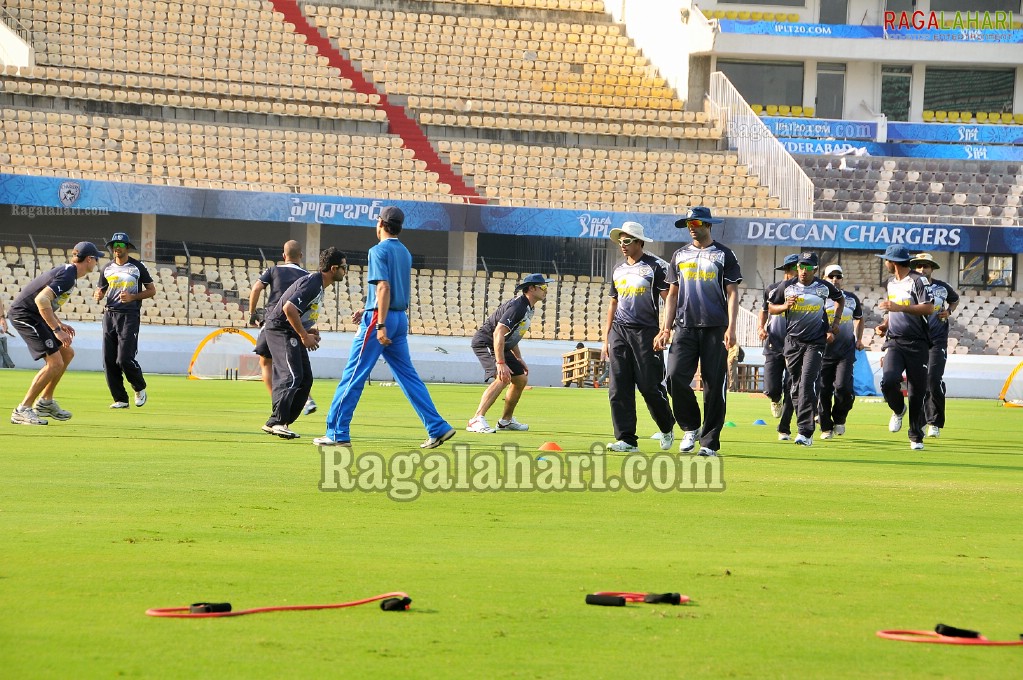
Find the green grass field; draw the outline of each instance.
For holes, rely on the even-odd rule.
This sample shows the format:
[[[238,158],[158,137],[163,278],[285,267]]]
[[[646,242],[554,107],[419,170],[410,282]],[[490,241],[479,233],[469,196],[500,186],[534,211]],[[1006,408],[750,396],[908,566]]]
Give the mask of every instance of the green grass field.
[[[1018,677],[1023,648],[972,648],[890,642],[874,636],[882,628],[931,629],[938,622],[977,629],[992,639],[1014,639],[1023,629],[1023,538],[1020,534],[1020,490],[1023,486],[1023,411],[998,408],[990,401],[950,401],[950,426],[922,452],[911,452],[904,432],[891,436],[884,403],[856,403],[846,436],[805,449],[776,441],[773,427],[751,426],[757,417],[771,422],[766,399],[732,394],[723,448],[724,492],[424,493],[416,502],[393,502],[384,493],[320,492],[320,458],[310,439],[320,434],[335,381],[318,381],[313,392],[322,410],[293,426],[304,438],[286,442],[258,431],[270,408],[263,385],[153,376],[148,406],[115,412],[100,373],[68,374],[57,397],[74,419],[37,428],[0,423],[0,606],[0,667],[4,678],[65,677],[412,677],[1003,678]],[[531,431],[478,436],[463,429],[479,397],[481,386],[434,386],[437,405],[476,453],[513,441],[532,453],[545,440],[577,452],[612,439],[606,390],[538,389],[526,392],[517,414]],[[368,386],[352,429],[357,452],[406,453],[426,436],[397,386]],[[343,610],[273,613],[225,619],[189,620],[147,618],[146,608],[229,600],[235,608],[340,602],[395,590],[408,591],[414,602],[408,613],[383,613],[375,604]],[[677,591],[694,598],[689,606],[586,607],[585,594],[600,590]],[[29,371],[2,371],[3,408],[14,408],[31,378]],[[656,430],[644,411],[639,431]],[[621,466],[621,455],[608,458],[609,472]],[[656,442],[645,440],[644,453],[657,454]]]

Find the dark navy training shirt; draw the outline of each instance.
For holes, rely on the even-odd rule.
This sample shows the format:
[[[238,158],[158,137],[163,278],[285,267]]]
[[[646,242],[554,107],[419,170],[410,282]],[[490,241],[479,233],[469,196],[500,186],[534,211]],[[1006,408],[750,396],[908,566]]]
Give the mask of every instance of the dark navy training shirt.
[[[931,343],[927,317],[911,315],[906,313],[888,311],[888,322],[887,339],[897,341],[901,344],[920,344],[929,347]],[[903,280],[892,276],[887,283],[887,300],[903,305],[925,304],[933,301],[929,280],[918,272],[910,271]]]
[[[828,326],[827,316],[824,310],[826,300],[830,299],[835,301],[843,299],[842,292],[829,283],[815,277],[809,284],[801,284],[797,278],[790,279],[785,285],[777,287],[772,293],[770,302],[776,304],[784,304],[789,296],[795,296],[799,299],[785,314],[787,325],[787,336],[811,344],[825,343]]]
[[[128,312],[139,315],[142,301],[138,300],[127,302],[120,302],[120,296],[122,292],[137,294],[141,292],[147,284],[152,284],[153,280],[147,268],[139,260],[129,257],[124,265],[119,265],[115,260],[111,260],[101,271],[99,289],[106,293],[106,308],[111,311]]]
[[[284,310],[284,304],[289,301],[296,306],[300,314],[303,327],[307,330],[311,328],[316,324],[322,304],[324,290],[321,272],[314,272],[303,277],[292,284],[281,296],[279,301],[267,314],[265,320],[265,327],[278,330],[292,329]]]
[[[307,270],[294,263],[286,263],[281,265],[271,266],[260,275],[259,280],[271,289],[264,308],[268,311],[276,305],[283,295],[296,281],[309,274]]]
[[[77,267],[73,264],[68,263],[54,268],[36,277],[16,296],[9,308],[9,312],[13,315],[27,315],[39,316],[39,310],[34,298],[47,286],[56,294],[51,306],[54,312],[69,299],[71,292],[75,287],[77,279]]]
[[[862,319],[862,307],[859,298],[853,293],[846,291],[841,291],[845,298],[845,303],[837,331],[833,342],[826,347],[826,356],[840,358],[854,352],[856,342],[854,324],[854,320]],[[836,306],[835,301],[829,299],[826,303],[826,309],[829,327],[833,324]]]
[[[534,310],[525,295],[520,295],[503,303],[494,313],[489,316],[474,336],[471,345],[493,347],[493,335],[499,324],[509,329],[505,334],[505,350],[509,350],[515,347],[527,332],[534,314]]]
[[[947,309],[953,304],[959,302],[959,297],[955,290],[946,282],[931,279],[930,291],[934,302],[934,312],[926,318],[928,323],[931,340],[936,347],[947,348],[949,333],[949,327],[948,320],[938,318],[938,314]]]
[[[675,323],[687,327],[728,327],[728,309],[725,285],[741,283],[742,277],[739,265],[733,251],[714,240],[707,248],[701,248],[690,244],[677,250],[672,257],[667,274],[667,283],[678,286],[677,308]]]
[[[791,279],[786,279],[770,284],[763,292],[761,309],[769,314],[765,327],[767,332],[764,348],[770,351],[777,352],[784,352],[784,342],[787,326],[787,321],[784,314],[770,314],[768,305],[771,295],[776,288],[785,286]]]
[[[660,292],[668,290],[669,286],[666,280],[668,263],[652,254],[644,254],[634,265],[624,261],[614,269],[609,293],[610,297],[619,300],[613,322],[633,327],[659,327],[659,307],[661,300]]]

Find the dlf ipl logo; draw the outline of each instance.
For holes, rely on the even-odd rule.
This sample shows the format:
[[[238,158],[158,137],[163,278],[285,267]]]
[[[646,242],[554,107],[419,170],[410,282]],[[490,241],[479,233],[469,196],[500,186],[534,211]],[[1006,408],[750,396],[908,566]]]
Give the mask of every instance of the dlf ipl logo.
[[[948,13],[941,11],[921,12],[923,11],[905,12],[884,11],[884,30],[940,30],[944,29],[955,30],[971,29],[976,30],[1012,30],[1012,13],[1004,11],[988,12],[971,11]]]

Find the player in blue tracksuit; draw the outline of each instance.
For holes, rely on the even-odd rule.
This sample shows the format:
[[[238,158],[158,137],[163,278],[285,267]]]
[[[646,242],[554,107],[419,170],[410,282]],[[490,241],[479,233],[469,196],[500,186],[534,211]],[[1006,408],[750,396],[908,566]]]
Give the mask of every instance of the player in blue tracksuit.
[[[322,305],[324,289],[345,277],[347,269],[345,254],[330,246],[320,253],[319,271],[298,279],[281,295],[279,301],[266,315],[262,334],[271,353],[273,370],[272,413],[262,429],[266,432],[287,439],[297,439],[298,435],[287,427],[296,420],[302,411],[313,383],[312,372],[308,352],[319,348],[320,334],[315,327]]]
[[[790,254],[785,257],[781,265],[777,266],[774,270],[783,272],[784,278],[767,286],[763,292],[761,308],[758,318],[759,323],[758,332],[759,338],[764,341],[763,351],[764,357],[764,393],[771,401],[772,416],[779,419],[777,430],[779,440],[788,441],[791,436],[791,421],[794,411],[790,390],[790,377],[785,369],[784,354],[784,346],[786,331],[786,320],[783,314],[770,314],[768,309],[770,296],[777,287],[785,285],[796,276],[796,264],[798,260],[798,254]]]
[[[129,249],[135,249],[127,233],[119,232],[113,235],[106,245],[113,254],[113,259],[101,270],[99,284],[92,297],[98,301],[106,297],[106,305],[103,317],[103,341],[104,369],[109,390],[114,401],[109,408],[122,409],[129,407],[128,394],[124,385],[125,378],[133,388],[135,406],[142,407],[147,401],[146,383],[141,367],[136,359],[141,318],[141,301],[153,297],[156,293],[155,284],[146,266],[138,260],[128,256]]]
[[[395,378],[426,428],[429,437],[419,447],[427,449],[436,448],[455,435],[455,430],[438,413],[427,389],[411,362],[407,338],[409,294],[411,286],[411,253],[398,239],[404,220],[404,214],[398,207],[389,206],[382,209],[376,227],[379,243],[369,250],[367,281],[369,285],[366,307],[353,316],[360,324],[350,352],[348,361],[335,393],[327,418],[326,435],[315,439],[313,443],[321,446],[350,445],[350,425],[366,381],[379,357],[383,355]]]
[[[861,302],[856,295],[841,288],[844,272],[840,265],[832,264],[825,268],[824,279],[841,291],[846,299],[840,317],[836,319],[836,303],[829,299],[826,304],[829,323],[836,329],[834,333],[829,333],[823,363],[819,409],[822,440],[845,434],[846,419],[855,402],[853,382],[853,371],[857,350],[862,349],[863,319]]]
[[[825,305],[827,298],[835,301],[835,316],[840,319],[845,302],[843,294],[829,283],[816,277],[816,271],[819,263],[817,253],[802,252],[797,262],[797,278],[774,290],[771,296],[769,310],[773,314],[784,314],[786,318],[785,360],[791,383],[791,395],[796,414],[798,434],[795,439],[796,445],[812,446],[819,399],[820,382],[826,338],[829,328]],[[830,331],[835,332],[838,325],[831,325]]]
[[[727,352],[736,342],[736,319],[738,312],[738,285],[743,278],[734,252],[711,238],[711,226],[724,221],[713,217],[708,207],[693,207],[674,226],[688,229],[694,242],[677,250],[671,258],[666,280],[670,286],[667,298],[664,325],[655,340],[655,349],[661,351],[671,342],[667,366],[668,384],[675,420],[684,432],[679,449],[684,453],[695,449],[699,428],[699,455],[716,456],[720,448],[720,433],[725,421],[727,384]],[[702,428],[700,408],[691,385],[698,365],[701,371],[704,407]]]
[[[876,333],[886,335],[881,391],[893,413],[889,422],[889,432],[901,431],[907,407],[901,388],[902,376],[905,372],[908,384],[908,413],[910,421],[908,431],[911,450],[923,450],[924,400],[927,392],[928,358],[932,343],[927,317],[934,312],[934,302],[928,278],[910,269],[911,256],[904,245],[891,245],[881,257],[887,270],[892,275],[887,284],[887,299],[881,301],[877,307],[888,315],[885,321],[875,329]]]
[[[960,301],[959,295],[948,283],[931,278],[932,272],[940,267],[930,254],[922,253],[914,256],[911,265],[915,271],[926,277],[930,282],[930,291],[934,300],[934,311],[927,318],[932,343],[927,364],[928,377],[924,408],[926,426],[924,431],[925,437],[939,437],[941,428],[945,426],[945,384],[943,380],[947,359],[950,314],[956,310]]]

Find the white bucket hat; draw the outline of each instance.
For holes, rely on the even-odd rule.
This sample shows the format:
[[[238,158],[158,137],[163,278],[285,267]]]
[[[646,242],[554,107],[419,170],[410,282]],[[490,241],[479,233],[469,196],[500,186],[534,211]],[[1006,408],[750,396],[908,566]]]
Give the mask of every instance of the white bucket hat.
[[[611,229],[610,236],[611,240],[617,242],[623,233],[646,243],[653,243],[652,239],[648,238],[645,234],[644,227],[639,223],[632,221],[627,221],[619,228]]]

